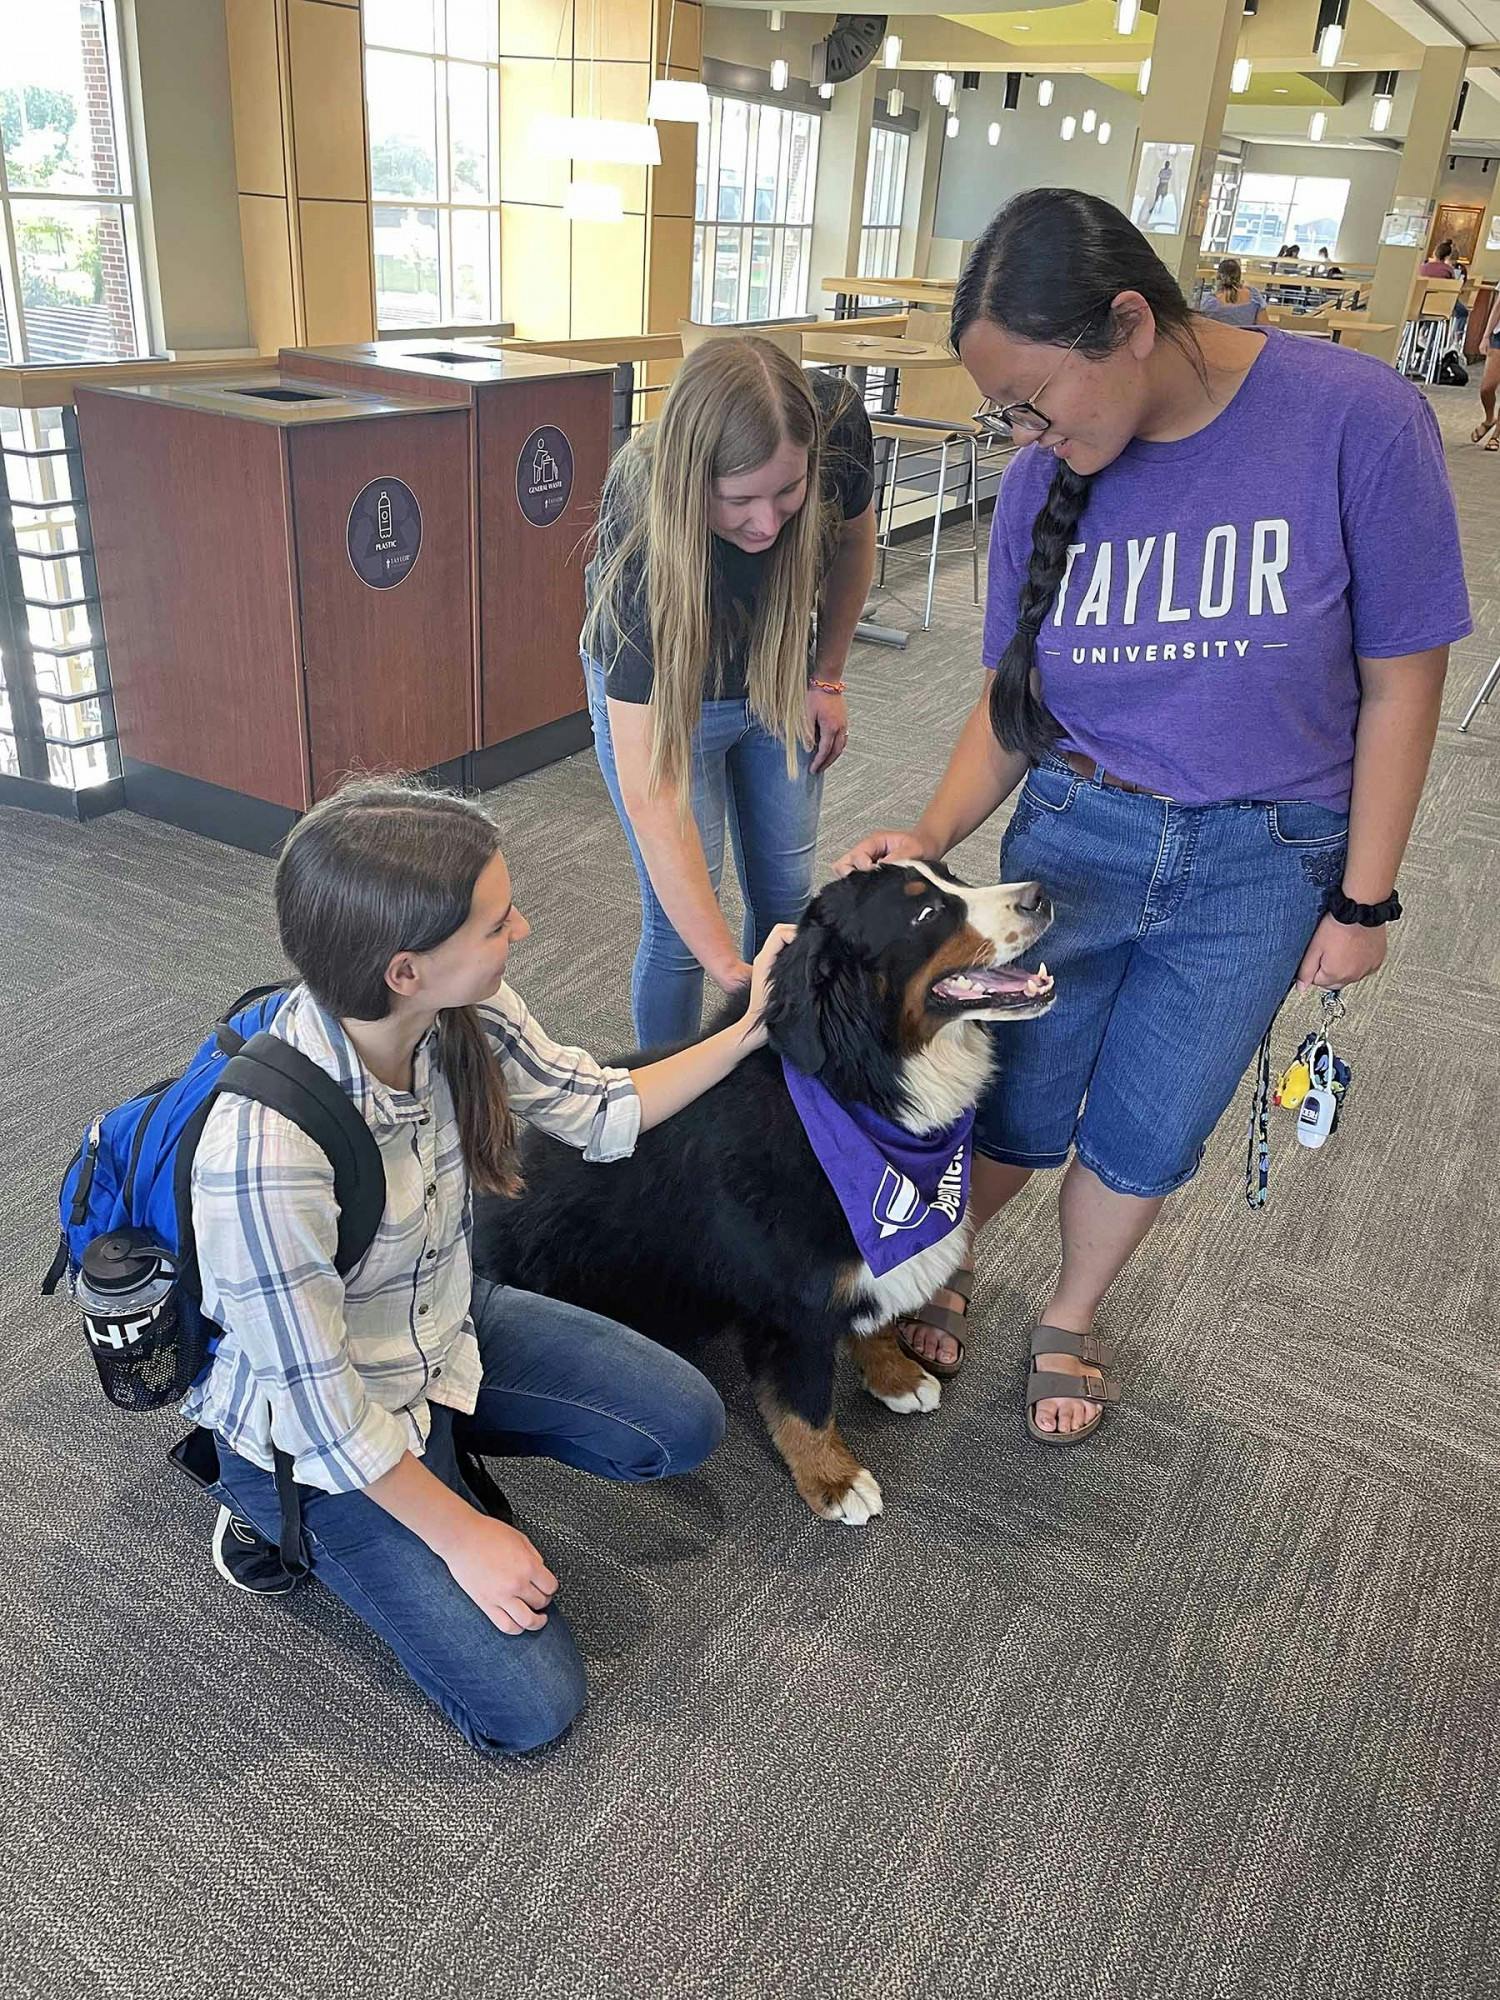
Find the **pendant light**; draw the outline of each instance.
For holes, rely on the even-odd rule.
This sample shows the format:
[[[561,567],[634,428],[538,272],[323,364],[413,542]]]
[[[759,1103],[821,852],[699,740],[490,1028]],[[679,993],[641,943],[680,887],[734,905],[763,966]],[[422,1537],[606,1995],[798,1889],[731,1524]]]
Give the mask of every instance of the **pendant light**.
[[[1060,127],[1060,138],[1065,142],[1072,141],[1077,128],[1077,119],[1071,115],[1067,115],[1062,119]]]
[[[652,80],[647,109],[647,119],[654,122],[686,122],[706,126],[711,118],[707,87],[701,81],[679,80],[670,76],[673,31],[676,0],[671,0],[662,76]]]
[[[1082,115],[1081,122],[1081,129],[1084,134],[1089,134],[1094,131],[1097,120],[1097,115],[1094,107],[1087,107]]]
[[[1054,85],[1051,77],[1043,77],[1038,84],[1037,97],[1038,105],[1043,108],[1050,106],[1053,100],[1054,90]]]
[[[1111,135],[1112,127],[1108,120],[1100,122],[1097,131],[1097,139],[1100,144],[1107,144]]]
[[[902,36],[892,33],[885,38],[882,66],[887,69],[899,69],[903,46]]]
[[[780,92],[786,89],[789,78],[789,64],[785,58],[777,58],[771,63],[770,74],[770,84],[773,91]]]
[[[933,93],[938,104],[945,108],[951,105],[955,93],[956,79],[951,73],[940,71],[933,76]]]
[[[987,136],[988,143],[992,146],[998,145],[1001,134],[1001,126],[999,121],[993,121],[988,125]]]
[[[1323,140],[1327,126],[1327,115],[1323,110],[1314,111],[1309,121],[1308,132],[1309,139],[1315,143]]]
[[[1231,94],[1242,95],[1247,92],[1253,75],[1253,68],[1250,58],[1241,55],[1236,57],[1232,67],[1230,81]]]
[[[956,138],[960,128],[960,121],[956,114],[950,113],[946,121],[945,129],[947,138]]]
[[[1121,36],[1128,36],[1135,30],[1139,14],[1140,0],[1116,0],[1115,33]]]
[[[899,117],[904,109],[904,93],[898,84],[892,87],[887,96],[886,105],[887,115],[893,118]]]
[[[1392,118],[1397,79],[1397,73],[1391,69],[1375,74],[1370,123],[1370,129],[1378,133],[1388,130]]]
[[[1149,56],[1142,61],[1138,73],[1137,86],[1138,94],[1143,97],[1147,95],[1149,90],[1153,59]]]

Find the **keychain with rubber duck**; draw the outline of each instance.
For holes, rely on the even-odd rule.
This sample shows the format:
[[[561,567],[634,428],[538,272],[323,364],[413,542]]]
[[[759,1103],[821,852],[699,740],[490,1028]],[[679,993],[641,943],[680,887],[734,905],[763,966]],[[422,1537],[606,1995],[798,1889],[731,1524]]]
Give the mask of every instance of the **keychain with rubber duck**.
[[[1330,1036],[1333,1024],[1346,1013],[1339,989],[1330,989],[1319,994],[1321,1015],[1318,1025],[1306,1034],[1289,1066],[1272,1082],[1270,1059],[1271,1028],[1267,1030],[1259,1053],[1255,1099],[1252,1107],[1246,1186],[1247,1201],[1254,1209],[1266,1206],[1269,1194],[1269,1109],[1272,1104],[1295,1114],[1297,1142],[1310,1149],[1320,1149],[1336,1128],[1352,1074],[1350,1065],[1334,1053]]]

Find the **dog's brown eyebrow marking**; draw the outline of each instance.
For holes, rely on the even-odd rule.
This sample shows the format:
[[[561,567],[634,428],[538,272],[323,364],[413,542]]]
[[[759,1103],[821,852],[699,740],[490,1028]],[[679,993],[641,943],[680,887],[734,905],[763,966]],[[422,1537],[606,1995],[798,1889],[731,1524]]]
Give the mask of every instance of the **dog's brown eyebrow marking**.
[[[904,887],[904,893],[910,897],[920,896],[928,893],[930,885],[923,880],[919,879],[907,883]]]

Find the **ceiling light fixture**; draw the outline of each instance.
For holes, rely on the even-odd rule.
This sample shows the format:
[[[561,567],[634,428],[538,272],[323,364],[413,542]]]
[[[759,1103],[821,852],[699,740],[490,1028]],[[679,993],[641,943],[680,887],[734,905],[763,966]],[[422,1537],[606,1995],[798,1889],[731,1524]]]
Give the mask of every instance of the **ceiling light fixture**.
[[[1397,85],[1397,73],[1391,69],[1376,73],[1373,82],[1373,95],[1370,122],[1370,130],[1384,133],[1389,127],[1393,111],[1394,97]]]
[[[1313,46],[1319,65],[1324,68],[1332,68],[1338,63],[1347,24],[1349,0],[1319,0]]]
[[[622,194],[618,187],[610,184],[570,182],[565,192],[563,206],[565,216],[574,221],[606,223],[621,223],[624,218]]]
[[[987,134],[988,143],[992,146],[998,145],[1001,134],[1001,124],[997,121],[993,121],[988,125]]]
[[[886,103],[887,115],[893,118],[900,117],[904,107],[904,92],[899,86],[895,86],[888,93]]]
[[[585,117],[541,116],[533,122],[530,139],[540,157],[567,158],[589,162],[657,166],[661,164],[661,146],[656,128],[650,124]]]
[[[818,96],[825,101],[830,101],[834,95],[835,86],[830,82],[826,81],[818,87]]]
[[[1152,68],[1152,58],[1148,56],[1141,63],[1138,74],[1137,88],[1139,96],[1146,96],[1149,90]]]
[[[1135,29],[1139,14],[1140,0],[1116,0],[1115,32],[1122,36],[1129,36]]]
[[[1038,105],[1043,108],[1049,107],[1053,100],[1054,90],[1053,80],[1049,77],[1043,77],[1038,85],[1037,96]]]
[[[1062,119],[1060,127],[1060,138],[1065,142],[1073,140],[1077,126],[1077,120],[1071,114]]]
[[[933,92],[935,99],[940,106],[946,107],[951,104],[955,93],[956,81],[953,75],[945,71],[940,71],[933,76]]]
[[[769,10],[769,27],[772,32],[781,32],[783,24],[783,10],[774,8]]]
[[[1309,121],[1308,132],[1309,139],[1314,142],[1321,142],[1325,135],[1327,124],[1327,114],[1320,110],[1313,113]]]
[[[1252,78],[1253,68],[1250,58],[1241,55],[1236,58],[1231,70],[1230,89],[1233,94],[1242,95],[1247,92]]]
[[[1097,132],[1097,139],[1100,144],[1107,144],[1110,138],[1112,129],[1110,121],[1100,121]]]
[[[778,58],[772,61],[770,72],[770,82],[772,90],[779,92],[786,89],[789,78],[789,65],[786,59]]]
[[[662,76],[652,80],[647,107],[647,120],[659,122],[686,122],[706,126],[711,118],[707,87],[700,81],[677,80],[671,77],[671,59],[676,0],[671,0]]]
[[[887,36],[884,45],[882,66],[888,69],[897,69],[900,65],[903,46],[902,37],[898,34],[892,33]]]
[[[959,131],[959,117],[951,112],[946,121],[945,129],[947,138],[953,138],[957,136]]]
[[[1093,133],[1097,120],[1097,115],[1094,107],[1087,107],[1082,115],[1081,122],[1081,129],[1086,134]]]

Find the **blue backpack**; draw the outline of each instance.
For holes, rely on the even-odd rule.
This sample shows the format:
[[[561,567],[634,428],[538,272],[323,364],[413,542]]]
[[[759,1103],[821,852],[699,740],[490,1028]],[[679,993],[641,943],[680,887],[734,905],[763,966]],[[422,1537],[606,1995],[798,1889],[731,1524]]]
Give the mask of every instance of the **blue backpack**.
[[[127,1410],[157,1409],[181,1399],[211,1368],[221,1329],[203,1315],[192,1225],[191,1175],[194,1152],[216,1098],[227,1092],[267,1104],[288,1118],[323,1150],[333,1169],[339,1218],[335,1267],[342,1277],[352,1270],[370,1248],[386,1204],[385,1172],[374,1136],[345,1091],[323,1070],[284,1040],[265,1032],[288,996],[282,987],[255,988],[235,1002],[178,1077],[168,1078],[94,1119],[64,1176],[58,1197],[62,1240],[41,1289],[51,1295],[66,1273],[74,1290],[90,1276],[84,1262],[93,1247],[90,1267],[163,1272],[150,1313],[111,1317],[84,1304],[90,1351],[108,1400]],[[203,1484],[218,1476],[210,1434],[200,1431],[171,1454]],[[290,1490],[290,1459],[276,1451],[276,1477],[285,1502]]]

